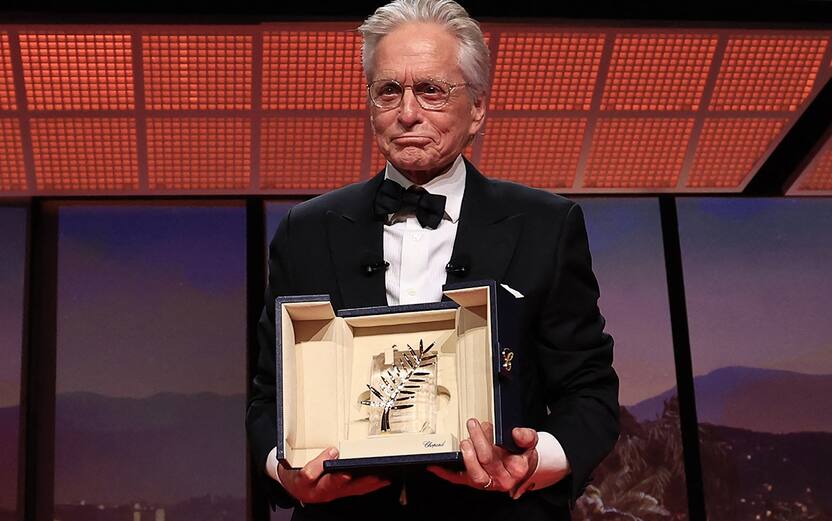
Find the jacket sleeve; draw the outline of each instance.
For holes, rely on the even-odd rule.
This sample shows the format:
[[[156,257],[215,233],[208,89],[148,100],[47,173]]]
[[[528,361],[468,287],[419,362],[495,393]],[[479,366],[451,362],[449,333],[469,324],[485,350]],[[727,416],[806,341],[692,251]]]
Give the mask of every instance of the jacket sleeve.
[[[597,306],[599,295],[598,285],[592,269],[585,224],[582,211],[578,205],[573,203],[564,219],[555,255],[555,273],[535,330],[535,347],[544,370],[543,383],[546,401],[550,412],[542,428],[553,434],[563,447],[571,468],[571,473],[558,489],[566,487],[570,506],[582,494],[594,469],[609,452],[618,438],[619,430],[618,378],[612,366],[613,354],[613,338],[604,332],[605,322]]]
[[[276,397],[275,358],[276,343],[274,302],[277,296],[291,294],[290,231],[291,209],[279,226],[269,248],[269,277],[264,299],[265,304],[258,323],[257,331],[258,347],[257,367],[253,378],[252,393],[248,403],[246,417],[246,428],[257,485],[263,489],[273,510],[278,506],[286,508],[290,508],[298,505],[297,501],[266,473],[266,463],[268,454],[276,446]]]

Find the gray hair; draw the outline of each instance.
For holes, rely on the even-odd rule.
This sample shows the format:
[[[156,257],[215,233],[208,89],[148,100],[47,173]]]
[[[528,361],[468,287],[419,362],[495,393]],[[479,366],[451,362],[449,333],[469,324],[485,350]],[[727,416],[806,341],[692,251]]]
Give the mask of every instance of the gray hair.
[[[370,80],[373,56],[377,45],[381,38],[403,24],[420,22],[438,24],[450,32],[459,41],[458,62],[464,78],[475,98],[482,98],[487,93],[490,76],[490,60],[489,51],[478,23],[467,12],[463,7],[453,0],[396,0],[377,9],[374,14],[367,18],[357,30],[363,35],[362,62],[365,74]]]

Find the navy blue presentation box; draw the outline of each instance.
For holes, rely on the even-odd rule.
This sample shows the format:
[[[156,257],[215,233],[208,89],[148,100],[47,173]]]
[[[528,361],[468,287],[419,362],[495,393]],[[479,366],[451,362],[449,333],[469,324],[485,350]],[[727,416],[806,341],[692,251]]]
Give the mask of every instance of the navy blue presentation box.
[[[515,322],[516,296],[491,280],[445,285],[443,301],[437,303],[345,309],[336,314],[327,295],[289,296],[276,298],[277,458],[282,464],[299,469],[329,446],[339,448],[339,458],[324,462],[325,471],[375,472],[382,469],[433,464],[461,465],[460,441],[469,438],[465,422],[471,417],[494,424],[495,444],[517,452],[511,433],[514,427],[523,425],[518,380],[522,375],[513,374],[515,350],[519,336]],[[389,364],[393,346],[418,346],[420,339],[426,346],[433,342],[436,355],[436,394],[432,427],[426,432],[371,432],[368,407],[360,402],[368,398],[373,361],[384,354]]]

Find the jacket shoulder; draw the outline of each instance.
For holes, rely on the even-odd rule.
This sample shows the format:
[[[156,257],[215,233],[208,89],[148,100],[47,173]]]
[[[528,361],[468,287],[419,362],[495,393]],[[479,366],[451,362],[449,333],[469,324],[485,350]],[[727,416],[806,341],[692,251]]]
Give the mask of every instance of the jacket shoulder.
[[[322,194],[297,204],[291,210],[292,219],[293,223],[297,221],[318,221],[323,219],[328,211],[333,211],[346,214],[350,213],[369,199],[367,199],[368,185],[373,180],[369,180],[351,184]]]
[[[519,209],[526,213],[565,214],[577,203],[563,196],[543,190],[529,187],[515,182],[490,179],[494,195],[508,208]]]

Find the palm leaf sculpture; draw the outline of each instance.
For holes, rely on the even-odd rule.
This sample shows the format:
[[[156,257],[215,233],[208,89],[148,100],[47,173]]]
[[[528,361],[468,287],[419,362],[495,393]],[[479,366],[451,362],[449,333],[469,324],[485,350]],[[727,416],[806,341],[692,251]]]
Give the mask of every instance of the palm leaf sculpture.
[[[381,432],[386,432],[390,430],[390,412],[414,407],[413,401],[418,390],[428,382],[428,378],[431,374],[430,366],[436,366],[436,353],[428,354],[434,346],[435,342],[425,348],[420,338],[418,352],[408,344],[408,351],[395,351],[396,345],[392,346],[394,350],[394,363],[380,376],[381,384],[375,387],[367,383],[367,387],[371,393],[370,399],[360,401],[361,405],[381,409]],[[399,354],[397,363],[395,360],[395,354]]]

